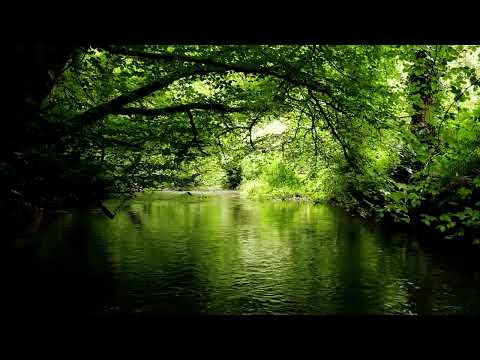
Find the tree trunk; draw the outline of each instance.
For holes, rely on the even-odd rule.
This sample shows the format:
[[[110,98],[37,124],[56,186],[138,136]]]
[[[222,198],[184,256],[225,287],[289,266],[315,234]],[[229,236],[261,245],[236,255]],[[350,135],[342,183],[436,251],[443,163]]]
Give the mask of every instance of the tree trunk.
[[[0,197],[6,206],[3,210],[9,214],[12,209],[9,205],[11,204],[10,194],[12,190],[24,195],[24,190],[36,175],[29,170],[33,166],[25,159],[25,154],[35,147],[34,144],[43,142],[38,137],[43,128],[40,113],[42,103],[52,89],[55,81],[62,72],[73,50],[73,46],[60,46],[43,42],[34,42],[30,43],[15,43],[12,51],[7,52],[8,56],[6,69],[7,84],[6,88],[11,100],[6,104],[8,116],[4,116],[0,138],[0,164],[2,168],[0,175],[0,185],[3,191]],[[25,198],[25,201],[29,203],[31,199]]]
[[[419,138],[421,142],[426,144],[430,149],[436,131],[429,121],[429,117],[434,100],[434,94],[433,87],[434,79],[435,63],[430,52],[426,50],[420,50],[416,52],[416,58],[413,65],[410,70],[409,79],[411,85],[415,88],[411,93],[413,104],[413,108],[414,112],[411,119],[411,131]]]

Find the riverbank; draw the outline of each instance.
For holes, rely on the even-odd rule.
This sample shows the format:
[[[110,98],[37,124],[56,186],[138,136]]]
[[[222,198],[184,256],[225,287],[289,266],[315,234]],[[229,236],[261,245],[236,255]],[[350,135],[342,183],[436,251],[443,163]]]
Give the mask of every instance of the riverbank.
[[[292,201],[340,207],[352,215],[360,218],[367,222],[388,226],[400,231],[411,232],[418,232],[422,234],[423,242],[434,245],[460,248],[480,252],[480,248],[478,240],[474,233],[463,236],[452,236],[443,233],[445,229],[455,226],[460,226],[448,216],[453,214],[438,215],[440,221],[447,222],[444,229],[441,224],[436,227],[430,226],[432,221],[425,221],[425,219],[436,220],[434,216],[424,214],[417,208],[413,207],[413,211],[409,210],[405,204],[391,205],[380,194],[372,195],[376,189],[370,189],[367,195],[357,191],[356,198],[350,194],[337,191],[335,195],[329,195],[327,191],[313,191],[302,185],[292,186],[285,185],[274,188],[264,181],[250,181],[243,184],[240,189],[243,195],[253,199],[276,201]],[[430,200],[427,208],[422,209],[424,213],[431,214],[435,211],[435,203]],[[445,200],[440,203],[445,203]]]

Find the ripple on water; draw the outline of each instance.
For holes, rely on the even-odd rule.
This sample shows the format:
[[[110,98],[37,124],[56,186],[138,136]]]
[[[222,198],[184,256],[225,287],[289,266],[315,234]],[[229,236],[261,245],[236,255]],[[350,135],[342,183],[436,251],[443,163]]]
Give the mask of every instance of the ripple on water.
[[[84,283],[83,293],[96,294],[95,304],[85,305],[85,310],[100,309],[107,314],[122,312],[145,315],[195,313],[222,314],[364,314],[480,313],[480,273],[478,263],[468,267],[461,263],[466,260],[442,257],[424,250],[405,234],[395,234],[383,229],[364,225],[338,209],[304,203],[256,202],[229,193],[202,198],[195,194],[188,197],[172,193],[140,196],[124,206],[113,220],[106,219],[98,210],[66,214],[37,234],[39,245],[28,265],[33,273],[46,274],[44,278],[31,278],[40,286],[53,277],[58,277],[58,283],[68,283],[68,278],[62,279],[62,272],[45,272],[52,262],[62,264],[63,274],[76,274],[78,283]],[[50,286],[44,297],[63,298],[62,286]]]

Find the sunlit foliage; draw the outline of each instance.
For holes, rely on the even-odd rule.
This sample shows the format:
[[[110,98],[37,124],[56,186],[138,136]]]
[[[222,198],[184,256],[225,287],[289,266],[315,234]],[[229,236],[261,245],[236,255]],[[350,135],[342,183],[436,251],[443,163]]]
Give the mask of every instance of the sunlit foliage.
[[[250,196],[305,199],[335,203],[363,216],[426,225],[449,238],[474,238],[480,223],[480,131],[479,127],[480,51],[479,46],[281,45],[258,45],[118,46],[76,48],[55,79],[54,86],[42,103],[41,122],[32,125],[38,141],[17,141],[11,151],[28,170],[19,174],[9,160],[2,163],[9,188],[27,196],[35,203],[44,206],[53,198],[68,203],[99,201],[115,193],[132,193],[150,188],[222,187],[242,190]]]

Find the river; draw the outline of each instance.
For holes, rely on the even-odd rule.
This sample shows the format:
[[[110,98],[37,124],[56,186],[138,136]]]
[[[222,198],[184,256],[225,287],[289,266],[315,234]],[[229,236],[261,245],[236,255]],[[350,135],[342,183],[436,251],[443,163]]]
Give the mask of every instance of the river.
[[[191,195],[172,192],[158,192],[140,195],[126,203],[113,220],[106,217],[98,210],[78,210],[62,214],[44,226],[33,236],[17,239],[4,257],[11,277],[3,286],[4,296],[10,300],[12,311],[21,311],[105,315],[126,314],[142,316],[208,314],[480,314],[480,266],[476,260],[461,254],[449,254],[425,249],[415,236],[364,222],[335,207],[296,202],[255,201],[247,199],[234,192],[195,194]],[[120,200],[111,200],[105,204],[114,209]]]

